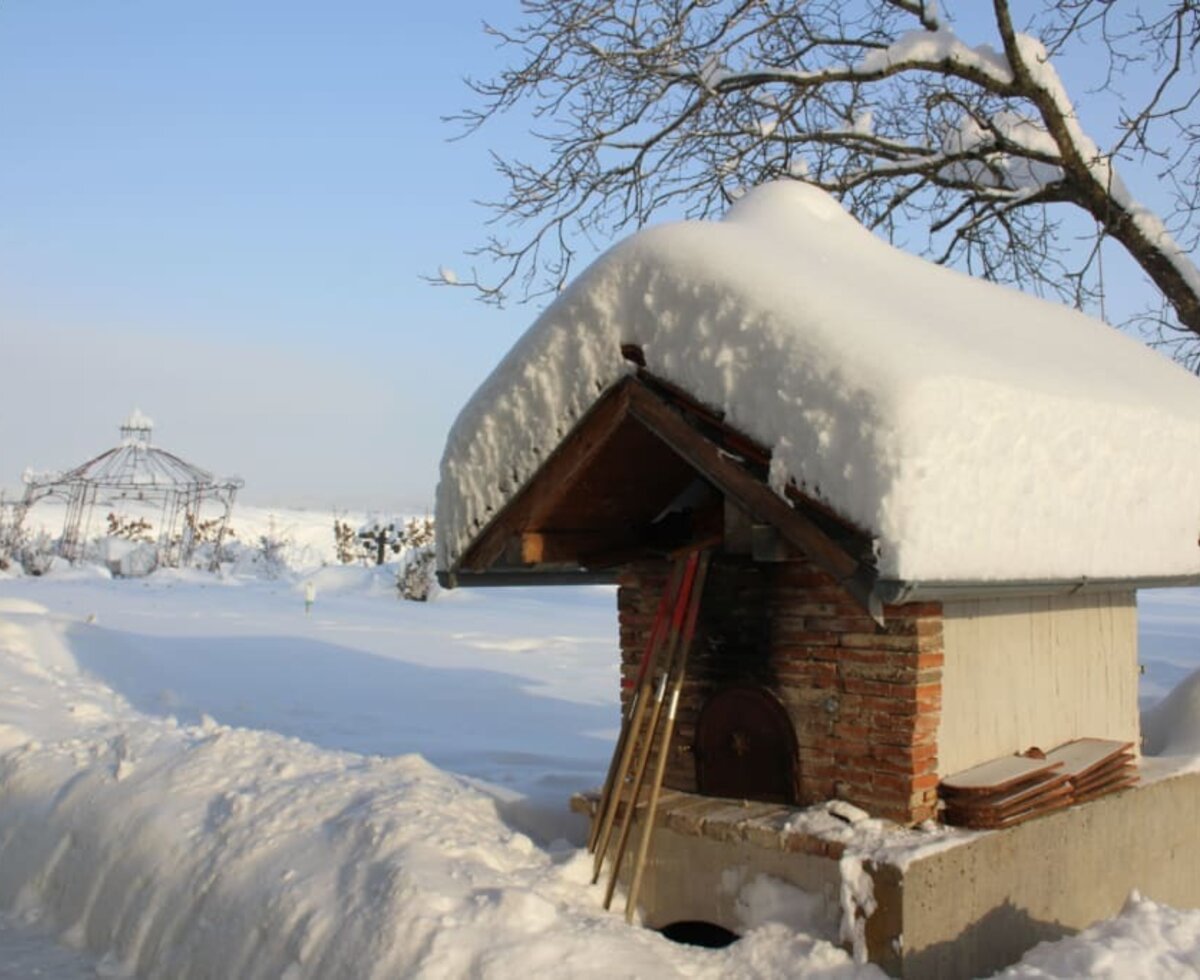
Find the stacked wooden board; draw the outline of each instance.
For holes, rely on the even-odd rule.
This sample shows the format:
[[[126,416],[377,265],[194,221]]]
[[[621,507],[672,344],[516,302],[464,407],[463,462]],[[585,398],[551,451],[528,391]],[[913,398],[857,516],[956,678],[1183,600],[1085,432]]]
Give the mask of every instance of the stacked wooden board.
[[[1083,738],[1063,744],[1047,754],[1033,748],[1026,753],[989,761],[949,776],[941,782],[939,792],[944,803],[945,823],[975,829],[996,829],[1008,827],[1067,806],[1085,802],[1133,785],[1138,779],[1132,743],[1094,738]]]

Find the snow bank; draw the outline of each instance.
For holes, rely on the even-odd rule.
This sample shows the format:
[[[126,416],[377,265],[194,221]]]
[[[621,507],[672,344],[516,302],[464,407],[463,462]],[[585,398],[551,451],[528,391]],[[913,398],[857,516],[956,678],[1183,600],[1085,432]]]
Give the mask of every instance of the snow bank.
[[[0,916],[0,976],[29,961],[49,976],[74,976],[74,962],[30,948],[11,960],[7,923],[36,926],[104,956],[104,976],[284,978],[363,977],[882,977],[829,942],[839,926],[825,900],[771,879],[729,872],[722,884],[735,897],[745,935],[725,951],[679,947],[601,910],[586,856],[562,844],[539,848],[515,828],[509,807],[411,753],[389,757],[331,749],[331,735],[359,722],[371,729],[375,753],[392,737],[364,694],[368,689],[410,723],[411,705],[423,702],[444,716],[459,750],[502,754],[548,778],[556,800],[603,773],[604,758],[572,770],[505,737],[523,722],[562,755],[579,724],[594,725],[585,704],[615,697],[611,636],[593,656],[565,635],[612,623],[607,590],[571,589],[569,601],[530,589],[489,600],[487,592],[455,592],[433,606],[373,601],[333,590],[318,596],[319,617],[305,617],[293,588],[265,582],[216,587],[154,579],[139,584],[98,579],[8,581],[0,598]],[[1033,953],[1011,976],[1194,976],[1199,914],[1134,899],[1120,917]],[[897,857],[879,822],[834,804],[798,815],[796,827],[841,837],[857,857]],[[427,671],[397,674],[412,699],[406,703],[372,665],[388,653],[459,668],[454,701]],[[529,687],[572,698],[573,725],[547,725],[526,694]],[[1149,609],[1162,625],[1190,634],[1193,664],[1200,603]],[[848,867],[845,924],[853,930],[870,897],[853,861]],[[901,847],[952,846],[957,831],[908,831],[898,840]],[[226,718],[242,697],[252,706],[254,730],[218,723],[193,708]],[[323,707],[330,716],[301,741],[280,726]],[[321,671],[303,644],[325,636],[332,661]],[[521,687],[488,685],[485,674],[527,671]],[[182,696],[155,707],[137,692],[160,691],[164,683]],[[563,647],[530,640],[531,619]],[[590,614],[578,603],[592,591],[607,601]],[[1163,633],[1150,636],[1145,651],[1156,664]],[[193,725],[162,716],[186,708]],[[281,652],[265,661],[258,637]],[[257,660],[254,670],[237,672],[231,664]],[[461,723],[462,704],[471,705],[471,725]]]
[[[1149,756],[1200,756],[1200,669],[1186,677],[1157,704],[1143,712],[1141,716],[1144,752]]]
[[[766,924],[729,950],[713,952],[678,946],[601,910],[586,855],[568,846],[544,851],[500,819],[495,800],[413,754],[388,759],[331,751],[273,733],[228,727],[206,718],[194,726],[138,713],[106,686],[80,673],[71,653],[71,624],[15,603],[0,621],[0,910],[104,955],[104,975],[173,978],[462,977],[773,977],[801,967],[820,977],[880,977],[874,968],[857,968],[843,951],[821,937]]]
[[[619,353],[622,342],[641,345],[649,368],[726,414],[729,422],[773,449],[777,469],[877,537],[881,576],[906,580],[985,580],[1176,575],[1200,572],[1200,382],[1180,368],[1117,331],[1069,309],[940,268],[892,248],[856,224],[830,196],[799,182],[780,182],[752,190],[719,222],[682,222],[642,231],[616,246],[584,272],[528,330],[463,409],[447,440],[438,493],[439,565],[448,568],[598,398],[630,369]]]
[[[1085,977],[1091,980],[1128,980],[1132,978],[1180,978],[1200,976],[1200,910],[1176,910],[1143,898],[1135,892],[1117,917],[1099,923],[1076,935],[1053,943],[1043,943],[1027,954],[1020,963],[996,975],[997,980],[1047,980],[1051,978]]]

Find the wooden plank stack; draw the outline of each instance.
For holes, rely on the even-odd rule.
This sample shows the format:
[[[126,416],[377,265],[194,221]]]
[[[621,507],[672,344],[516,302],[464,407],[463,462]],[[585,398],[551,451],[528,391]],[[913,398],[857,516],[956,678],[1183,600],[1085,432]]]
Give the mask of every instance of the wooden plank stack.
[[[1135,784],[1138,778],[1132,743],[1094,738],[1082,738],[1063,744],[1047,754],[1033,748],[1024,754],[993,760],[953,774],[942,781],[939,790],[945,806],[945,823],[973,829],[1001,829],[1071,805],[1089,801]]]

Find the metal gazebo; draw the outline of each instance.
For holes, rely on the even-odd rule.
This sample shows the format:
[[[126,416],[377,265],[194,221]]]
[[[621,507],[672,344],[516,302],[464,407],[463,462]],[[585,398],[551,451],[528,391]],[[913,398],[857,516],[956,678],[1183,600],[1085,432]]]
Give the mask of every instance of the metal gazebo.
[[[96,508],[142,515],[151,531],[157,531],[158,565],[177,566],[189,562],[200,540],[202,524],[207,532],[203,537],[215,542],[215,557],[225,537],[237,490],[244,485],[239,477],[216,479],[211,473],[151,444],[152,421],[137,409],[120,425],[120,444],[66,473],[25,474],[26,489],[19,510],[21,518],[33,505],[48,498],[60,498],[65,504],[65,516],[58,549],[61,556],[75,562],[84,556]]]

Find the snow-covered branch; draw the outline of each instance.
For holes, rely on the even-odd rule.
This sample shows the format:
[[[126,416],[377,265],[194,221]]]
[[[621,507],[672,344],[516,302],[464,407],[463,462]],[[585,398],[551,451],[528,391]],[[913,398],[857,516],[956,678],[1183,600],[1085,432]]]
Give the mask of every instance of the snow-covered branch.
[[[580,236],[601,242],[664,211],[702,217],[721,212],[747,186],[782,176],[807,180],[836,192],[860,220],[943,261],[1085,305],[1097,290],[1095,246],[1059,234],[1071,204],[1099,236],[1119,243],[1169,301],[1169,325],[1200,336],[1200,277],[1190,259],[1200,208],[1200,128],[1194,55],[1200,20],[1192,0],[1116,5],[1100,0],[1056,0],[1029,22],[1017,24],[1008,0],[993,0],[992,36],[965,38],[931,0],[712,0],[679,4],[668,0],[524,0],[521,24],[489,30],[515,53],[512,65],[494,78],[471,82],[479,102],[456,118],[469,131],[514,108],[532,114],[544,153],[525,160],[495,159],[507,193],[490,204],[507,234],[494,233],[476,252],[497,271],[489,284],[474,276],[461,281],[495,302],[515,291],[526,297],[562,287]],[[1102,138],[1086,131],[1051,59],[1085,43],[1108,61],[1109,86],[1132,92]],[[1158,215],[1139,201],[1117,169],[1174,193],[1174,209]],[[913,241],[914,228],[928,229],[924,243]]]

